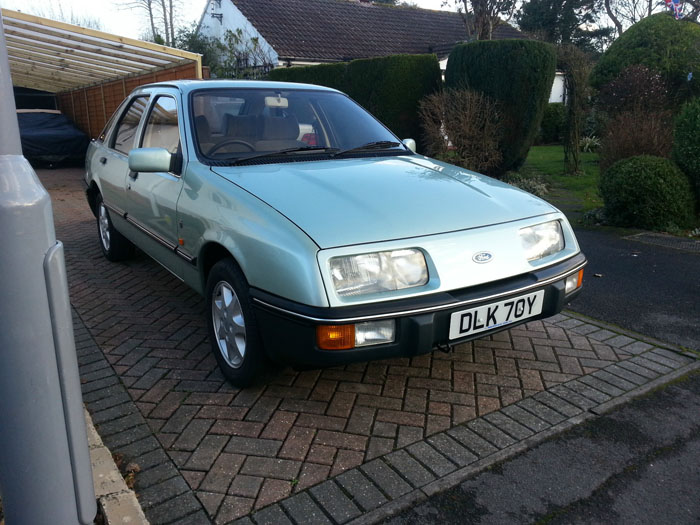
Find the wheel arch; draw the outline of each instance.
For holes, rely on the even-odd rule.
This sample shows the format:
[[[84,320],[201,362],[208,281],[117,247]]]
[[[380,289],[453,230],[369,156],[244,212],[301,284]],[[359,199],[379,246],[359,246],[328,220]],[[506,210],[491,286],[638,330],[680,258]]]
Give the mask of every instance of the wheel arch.
[[[101,194],[100,190],[95,181],[93,179],[86,190],[86,195],[89,206],[94,216],[97,217],[97,196]]]

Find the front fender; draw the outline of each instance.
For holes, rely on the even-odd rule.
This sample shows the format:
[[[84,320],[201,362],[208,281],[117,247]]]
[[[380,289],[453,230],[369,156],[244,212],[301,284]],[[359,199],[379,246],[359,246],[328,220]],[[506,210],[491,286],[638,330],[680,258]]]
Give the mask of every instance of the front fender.
[[[199,255],[212,243],[222,246],[234,257],[244,274],[250,286],[266,291],[277,296],[311,306],[328,306],[328,300],[316,259],[319,248],[300,228],[261,200],[243,189],[210,171],[199,168],[186,173],[185,184],[178,203],[178,221],[180,225],[180,233],[190,251]]]

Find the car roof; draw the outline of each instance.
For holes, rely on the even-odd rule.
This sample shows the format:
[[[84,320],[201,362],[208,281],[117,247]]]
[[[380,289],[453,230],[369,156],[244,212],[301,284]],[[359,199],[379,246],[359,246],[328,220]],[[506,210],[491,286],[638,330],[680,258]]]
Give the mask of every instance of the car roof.
[[[182,80],[168,81],[146,84],[138,87],[134,91],[144,89],[164,87],[174,88],[178,89],[184,93],[196,90],[209,89],[236,88],[259,89],[299,89],[338,92],[337,90],[327,87],[310,84],[269,81],[245,80],[227,80],[219,79],[213,80],[209,79],[207,80]]]

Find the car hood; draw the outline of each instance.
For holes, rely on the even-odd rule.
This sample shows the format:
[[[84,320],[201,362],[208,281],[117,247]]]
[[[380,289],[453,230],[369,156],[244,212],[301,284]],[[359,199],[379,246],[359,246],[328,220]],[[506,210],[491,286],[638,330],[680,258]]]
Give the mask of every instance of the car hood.
[[[277,210],[303,230],[323,249],[328,248],[421,236],[481,227],[549,213],[557,210],[551,205],[523,191],[488,177],[420,156],[399,156],[355,159],[339,159],[241,166],[213,167],[214,172],[248,191]]]

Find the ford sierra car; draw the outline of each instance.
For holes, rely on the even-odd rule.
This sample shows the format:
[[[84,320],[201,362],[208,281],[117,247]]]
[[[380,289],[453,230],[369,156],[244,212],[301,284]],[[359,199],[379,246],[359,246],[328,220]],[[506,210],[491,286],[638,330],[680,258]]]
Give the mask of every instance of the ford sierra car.
[[[250,81],[178,81],[140,86],[123,102],[98,138],[89,145],[86,177],[88,202],[96,217],[99,243],[106,258],[115,262],[131,256],[136,246],[205,297],[209,339],[220,368],[231,383],[244,387],[257,379],[268,360],[307,368],[427,353],[558,313],[581,290],[585,260],[567,218],[549,203],[500,181],[417,154],[414,139],[401,140],[358,104],[339,91],[313,85]]]

